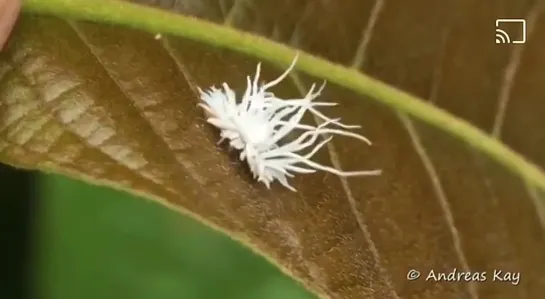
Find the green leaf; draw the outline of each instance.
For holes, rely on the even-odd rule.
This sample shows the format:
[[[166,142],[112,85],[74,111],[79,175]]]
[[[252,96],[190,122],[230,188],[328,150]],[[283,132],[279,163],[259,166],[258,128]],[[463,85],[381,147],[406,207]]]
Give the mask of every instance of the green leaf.
[[[4,130],[0,136],[1,160],[8,164],[65,174],[141,194],[225,232],[271,259],[284,271],[324,298],[537,298],[545,289],[545,241],[542,191],[545,187],[541,147],[545,140],[539,128],[544,111],[542,101],[545,91],[536,80],[545,69],[545,61],[540,55],[538,16],[542,6],[512,0],[503,6],[481,2],[421,2],[343,1],[286,3],[275,1],[178,1],[166,8],[197,17],[193,18],[115,1],[33,1],[25,1],[25,12],[56,15],[66,20],[26,14],[20,21],[7,51],[0,55],[0,112]],[[245,76],[254,72],[256,62],[245,54],[286,66],[296,52],[286,44],[315,55],[302,54],[296,69],[303,71],[274,90],[287,97],[304,94],[314,76],[330,81],[323,98],[341,104],[326,113],[341,116],[346,123],[362,123],[363,133],[375,143],[371,148],[349,139],[338,139],[316,160],[348,169],[384,169],[382,176],[342,179],[322,173],[295,177],[296,194],[275,185],[269,190],[252,180],[244,164],[215,144],[218,138],[197,107],[196,88],[227,82],[239,90],[245,86]],[[526,45],[494,45],[492,39],[494,19],[509,13],[527,16],[529,40]],[[430,270],[450,272],[455,268],[459,271],[488,271],[488,281],[463,283],[431,282],[423,279]],[[518,286],[492,281],[493,269],[523,273]],[[265,63],[262,75],[270,80],[281,71]],[[361,71],[430,101],[426,102],[365,75]],[[425,276],[416,281],[407,281],[406,274],[413,267]],[[155,41],[155,33],[164,37]],[[105,25],[100,22],[132,27]]]
[[[129,298],[133,299],[222,298],[242,299],[246,298],[279,299],[310,299],[314,297],[281,273],[263,259],[249,252],[228,238],[172,211],[125,193],[102,187],[93,186],[56,175],[46,175],[40,183],[44,202],[39,217],[40,243],[39,267],[41,280],[38,291],[42,298],[62,299],[67,298],[92,299]]]

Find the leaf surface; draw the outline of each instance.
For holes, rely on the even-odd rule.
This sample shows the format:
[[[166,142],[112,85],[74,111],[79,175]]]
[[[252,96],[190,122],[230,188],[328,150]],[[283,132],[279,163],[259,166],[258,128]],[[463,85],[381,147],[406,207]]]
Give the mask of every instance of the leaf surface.
[[[25,15],[19,22],[9,48],[0,55],[0,147],[2,161],[17,166],[53,171],[140,193],[224,231],[272,259],[282,269],[325,298],[536,298],[545,291],[545,243],[542,210],[543,192],[478,151],[443,131],[343,88],[329,83],[322,98],[340,103],[326,114],[341,116],[346,123],[363,125],[362,133],[374,142],[371,148],[351,139],[337,138],[315,160],[345,169],[383,169],[382,176],[342,179],[323,173],[297,176],[293,181],[299,192],[293,193],[275,183],[270,190],[253,181],[245,165],[224,148],[215,146],[219,134],[207,124],[199,107],[196,86],[206,87],[226,82],[241,93],[247,74],[254,74],[257,61],[233,52],[168,35],[156,40],[152,34],[119,27]],[[507,1],[490,3],[479,1],[350,1],[205,1],[140,1],[259,34],[369,74],[423,98],[467,120],[494,135],[538,165],[543,167],[543,133],[538,129],[545,107],[541,102],[545,89],[537,81],[545,70],[545,59],[541,58],[539,34],[545,27],[539,18],[543,6],[537,1]],[[494,19],[509,14],[528,18],[528,42],[524,45],[495,45],[492,40]],[[447,273],[454,272],[487,272],[487,281],[455,283],[425,280],[430,271]],[[305,94],[314,78],[297,73],[274,90],[287,98]],[[519,285],[492,280],[493,270],[521,272]],[[282,71],[264,63],[262,71],[264,77],[271,80]],[[418,281],[407,281],[408,270],[417,269],[423,275]]]

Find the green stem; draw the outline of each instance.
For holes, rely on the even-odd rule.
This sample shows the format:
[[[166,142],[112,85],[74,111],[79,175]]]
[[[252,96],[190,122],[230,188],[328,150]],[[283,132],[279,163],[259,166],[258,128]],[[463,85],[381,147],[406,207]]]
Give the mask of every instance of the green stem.
[[[179,15],[162,10],[120,1],[103,0],[25,0],[23,6],[23,12],[50,15],[77,20],[84,20],[123,25],[150,32],[175,35],[219,47],[234,50],[276,64],[286,66],[290,64],[297,50],[256,35],[191,17]],[[305,53],[300,53],[296,68],[308,74],[321,78],[352,90],[362,95],[368,96],[399,111],[401,111],[427,123],[440,128],[454,135],[487,154],[504,166],[521,175],[523,179],[545,190],[545,175],[540,169],[510,149],[498,140],[493,138],[464,120],[452,115],[409,94],[378,81],[355,70],[344,67]]]

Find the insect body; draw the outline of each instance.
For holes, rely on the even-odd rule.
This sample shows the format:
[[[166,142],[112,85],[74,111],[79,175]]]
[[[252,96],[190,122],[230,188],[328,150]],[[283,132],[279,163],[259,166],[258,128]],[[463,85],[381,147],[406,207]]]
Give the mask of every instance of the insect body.
[[[331,140],[331,136],[316,144],[319,137],[326,135],[340,135],[356,138],[368,144],[372,143],[365,137],[347,130],[361,127],[356,125],[347,125],[340,122],[340,118],[332,119],[317,110],[317,107],[338,105],[334,103],[312,101],[320,95],[325,86],[325,82],[317,91],[314,83],[304,98],[288,99],[280,99],[267,90],[282,81],[294,67],[297,55],[289,68],[277,79],[259,86],[260,64],[258,64],[255,77],[253,81],[247,76],[247,87],[239,103],[235,94],[226,83],[222,84],[223,90],[212,87],[205,91],[199,89],[201,100],[199,104],[209,115],[208,122],[221,130],[219,143],[228,140],[231,147],[241,151],[239,158],[242,161],[246,160],[255,179],[263,183],[270,189],[270,183],[276,180],[281,184],[292,191],[297,190],[289,184],[287,177],[293,177],[295,173],[311,173],[321,170],[341,176],[355,176],[376,175],[380,174],[382,170],[350,171],[343,171],[317,163],[311,160],[312,156]],[[322,121],[321,125],[313,126],[299,123],[307,111]],[[304,131],[299,137],[289,143],[285,141],[286,136],[295,130]],[[308,154],[300,155],[301,151],[308,149],[315,144]],[[335,129],[330,126],[336,126],[343,129]]]

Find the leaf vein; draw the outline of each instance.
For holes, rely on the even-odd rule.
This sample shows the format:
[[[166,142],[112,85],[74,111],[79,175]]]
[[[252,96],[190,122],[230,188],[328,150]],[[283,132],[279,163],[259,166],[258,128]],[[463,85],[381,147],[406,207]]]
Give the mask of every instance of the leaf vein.
[[[412,142],[413,146],[421,161],[427,173],[431,180],[432,185],[440,205],[444,213],[444,217],[446,221],[453,240],[454,249],[462,266],[464,272],[470,272],[470,268],[464,253],[461,238],[455,223],[454,217],[444,190],[443,189],[440,179],[431,159],[421,141],[417,131],[412,122],[406,114],[398,113],[399,118],[406,129]],[[476,285],[473,281],[467,284],[470,298],[475,299],[479,298]]]
[[[359,69],[363,66],[365,59],[366,52],[369,42],[371,41],[375,26],[380,16],[386,1],[384,0],[375,0],[375,3],[372,9],[370,16],[368,20],[367,25],[363,30],[357,49],[351,64],[351,68]]]
[[[394,289],[392,281],[385,268],[382,266],[380,254],[373,240],[367,225],[357,209],[356,200],[347,181],[347,179],[343,177],[339,177],[344,192],[353,214],[356,219],[358,226],[364,237],[369,243],[369,249],[377,266],[377,270],[383,275],[384,281],[392,298],[399,299],[399,296]],[[328,143],[327,146],[331,162],[334,167],[341,169],[340,161],[336,149],[332,143]],[[292,73],[290,77],[291,77],[294,84],[302,96],[306,94],[302,83],[297,73]],[[314,115],[314,121],[318,124],[322,122]]]

